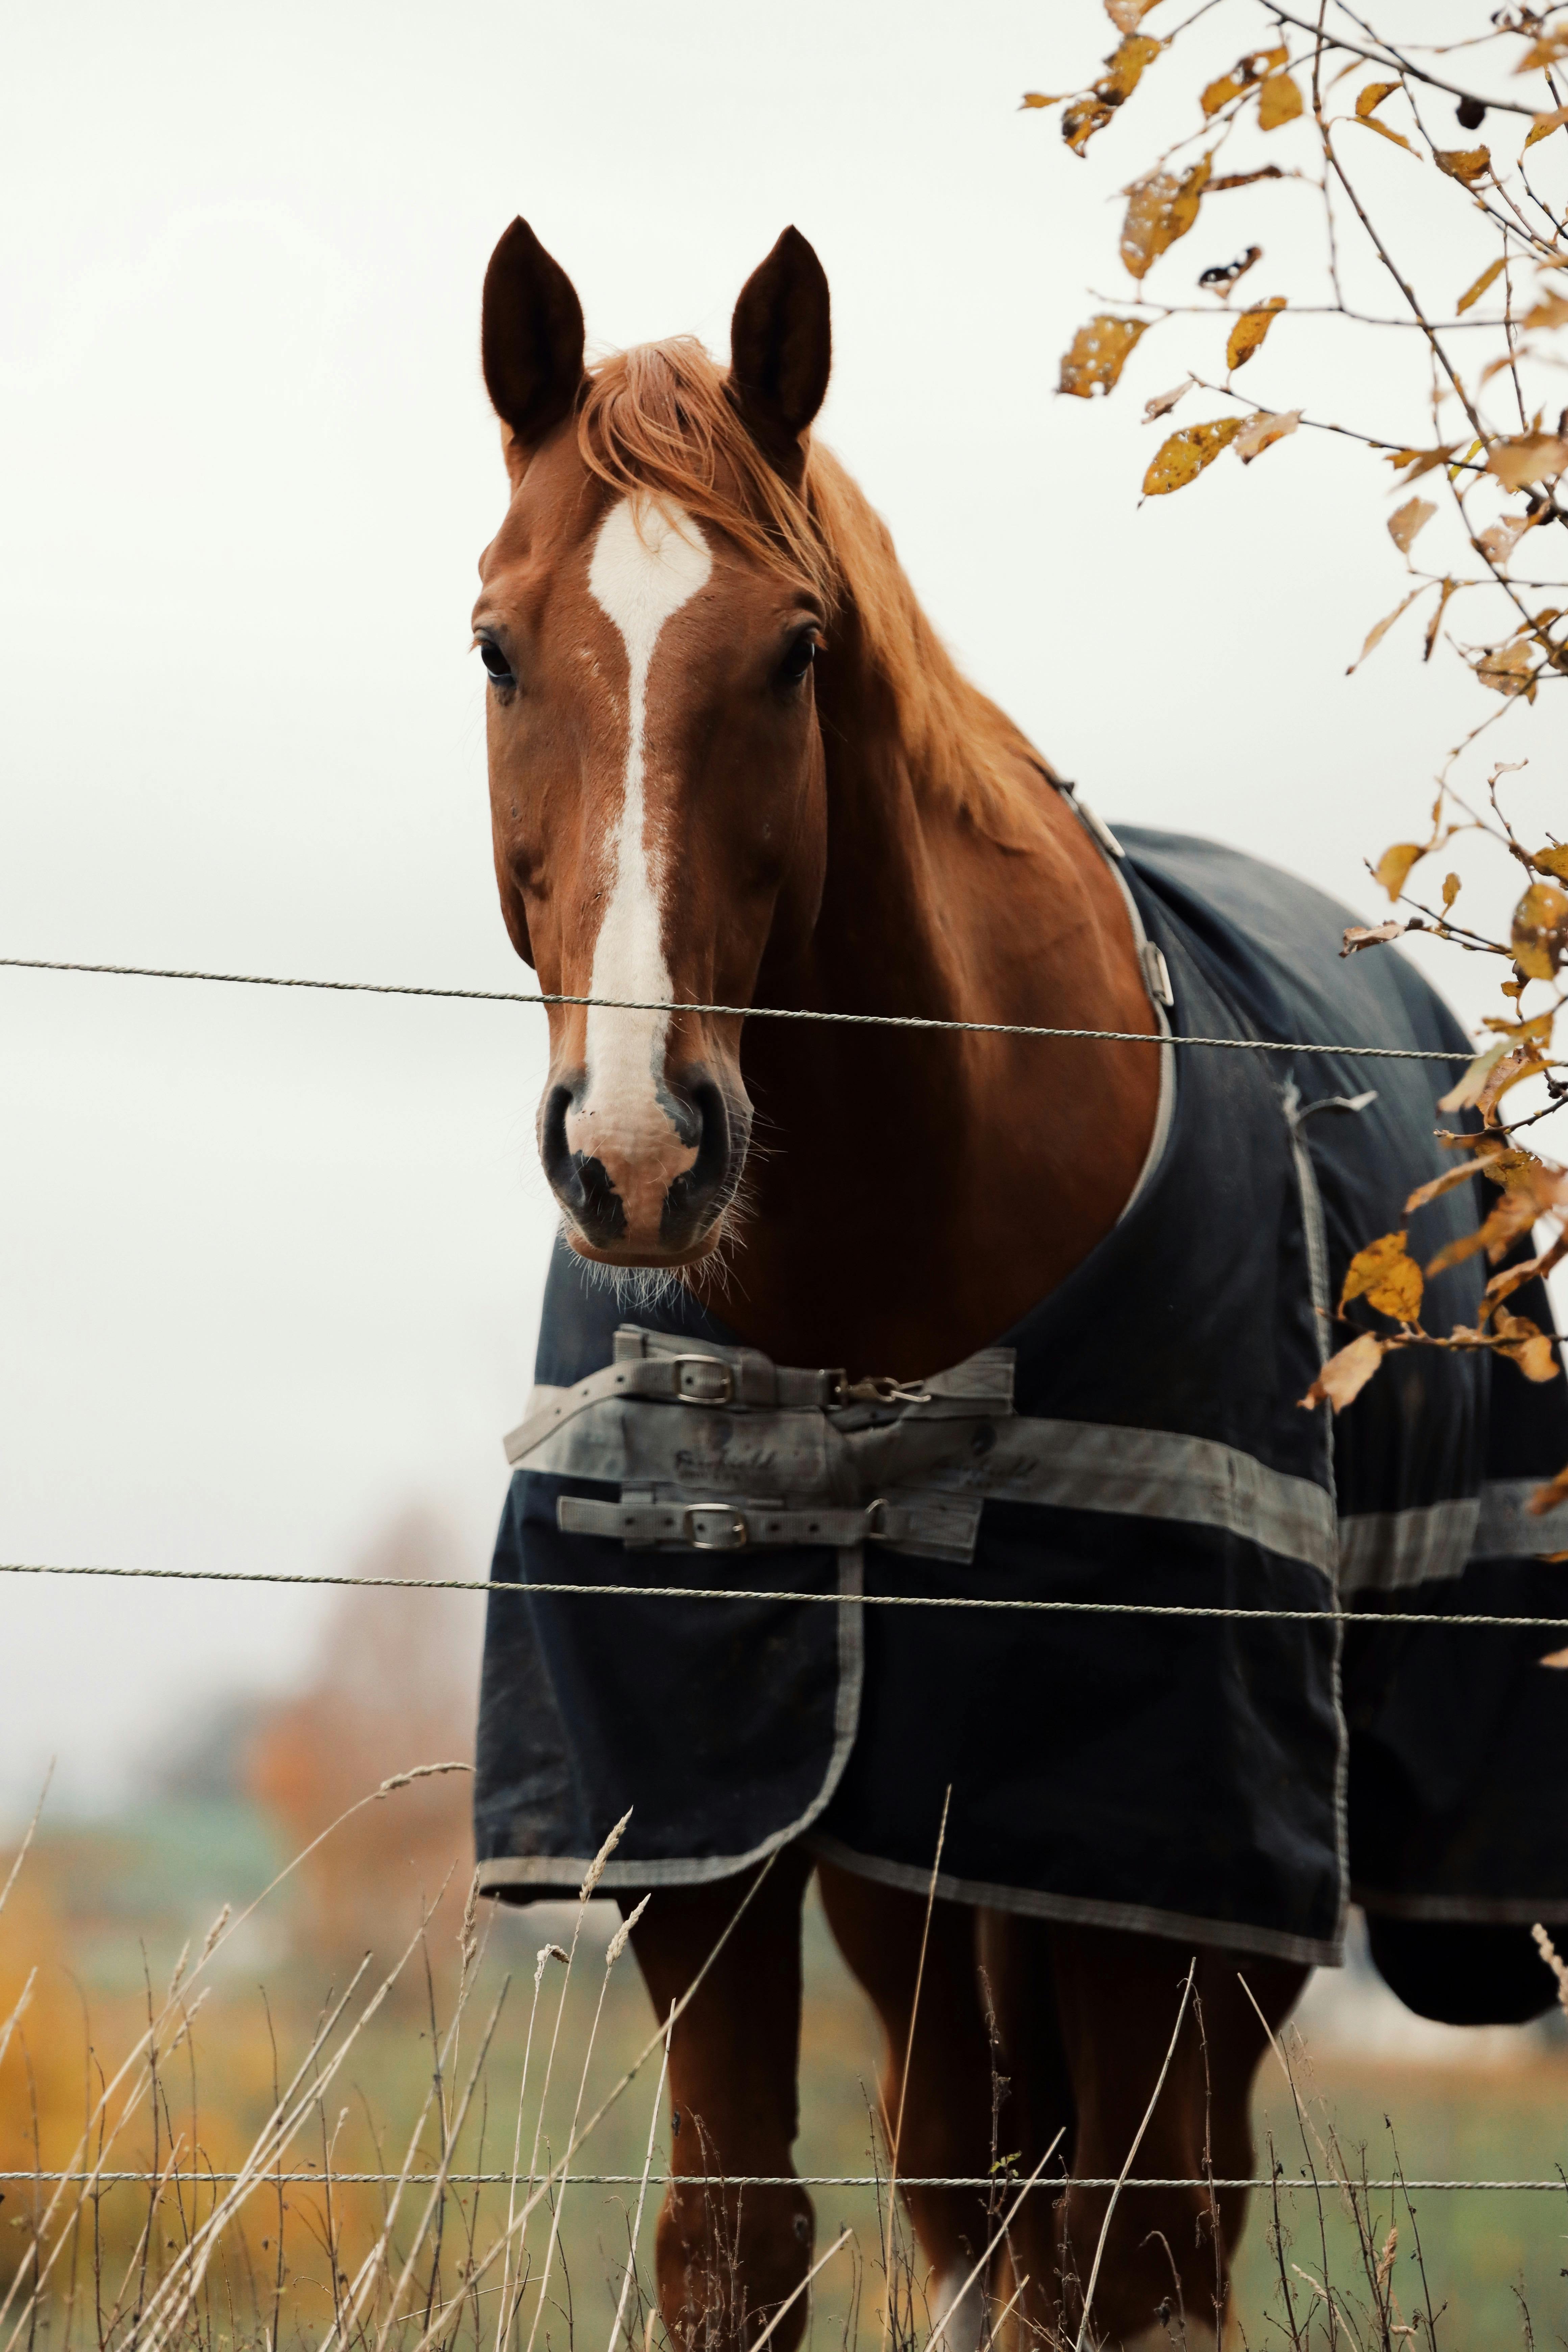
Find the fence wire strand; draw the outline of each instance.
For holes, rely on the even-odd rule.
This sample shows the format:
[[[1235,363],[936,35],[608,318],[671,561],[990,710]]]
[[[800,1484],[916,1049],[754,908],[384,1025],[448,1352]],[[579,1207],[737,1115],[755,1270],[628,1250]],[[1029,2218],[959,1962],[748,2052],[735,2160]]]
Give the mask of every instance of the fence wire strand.
[[[645,1000],[534,991],[518,992],[276,975],[9,956],[0,956],[0,969],[150,979],[234,986],[506,1004],[557,1005],[777,1020],[904,1030],[1190,1046],[1363,1059],[1462,1064],[1473,1058],[1474,1048],[1436,1050],[1184,1034],[988,1022],[910,1015],[668,1000]]]
[[[518,1581],[480,1578],[390,1578],[342,1573],[0,1562],[0,1575],[203,1582],[215,1584],[466,1591],[498,1596],[784,1603],[867,1608],[883,1607],[1056,1614],[1086,1613],[1179,1619],[1352,1625],[1435,1626],[1560,1632],[1568,1627],[1568,1598],[1560,1616],[1349,1609],[1334,1606],[1290,1610],[1215,1604],[1077,1599],[1032,1599],[984,1595],[881,1593],[548,1580]]]
[[[145,2170],[0,2171],[0,2182],[52,2185],[79,2183],[94,2187],[163,2182],[167,2186],[226,2185],[254,2179],[260,2185],[277,2185],[277,2173],[246,2174],[202,2168],[174,2176]],[[333,2189],[347,2185],[510,2186],[510,2171],[427,2172],[290,2170],[282,2179],[289,2189],[316,2186]],[[1423,2179],[1394,2176],[1385,2179],[1354,2179],[1348,2185],[1369,2191],[1550,2191],[1568,2195],[1564,2179]],[[1128,2189],[1311,2190],[1340,2185],[1334,2178],[1280,2172],[1276,2176],[1236,2178],[1129,2178],[1120,2185]],[[887,2175],[746,2175],[718,2172],[694,2179],[714,2189],[779,2187],[888,2189]],[[1016,2175],[1005,2173],[978,2176],[907,2176],[899,2174],[899,2189],[990,2189],[1019,2187]],[[1063,2174],[1042,2177],[1040,2189],[1117,2188],[1119,2179]],[[638,2187],[644,2179],[640,2173],[569,2173],[572,2186]],[[677,2179],[692,2186],[694,2176],[649,2173],[648,2186],[665,2188]]]

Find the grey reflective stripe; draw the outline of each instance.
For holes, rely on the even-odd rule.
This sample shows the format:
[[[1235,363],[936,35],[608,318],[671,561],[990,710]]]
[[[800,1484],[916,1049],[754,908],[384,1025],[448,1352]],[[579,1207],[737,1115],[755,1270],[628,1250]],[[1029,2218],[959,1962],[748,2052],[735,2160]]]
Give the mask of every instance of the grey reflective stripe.
[[[1242,1450],[1212,1441],[1161,1431],[1018,1416],[997,1429],[995,1444],[981,1463],[964,1468],[962,1481],[994,1499],[1215,1527],[1331,1575],[1336,1557],[1337,1537],[1331,1497],[1311,1481],[1270,1469]],[[939,1471],[931,1483],[947,1485]]]
[[[1347,1593],[1406,1590],[1424,1582],[1456,1580],[1472,1559],[1524,1559],[1568,1549],[1568,1506],[1542,1517],[1531,1516],[1527,1506],[1544,1480],[1531,1479],[1488,1482],[1478,1495],[1388,1513],[1348,1515],[1341,1523],[1341,1587]]]
[[[913,1554],[963,1562],[972,1560],[981,1512],[981,1501],[914,1496],[877,1500],[862,1507],[826,1506],[793,1507],[753,1501],[691,1501],[624,1493],[619,1502],[566,1496],[557,1501],[557,1523],[563,1531],[617,1539],[630,1548],[669,1546],[732,1552],[745,1548],[822,1545],[842,1549],[871,1540],[889,1543]]]
[[[1531,1498],[1547,1481],[1544,1477],[1489,1482],[1481,1490],[1479,1522],[1471,1547],[1471,1557],[1528,1557],[1568,1549],[1568,1507],[1560,1506],[1544,1515],[1533,1516],[1527,1507]]]
[[[1458,1578],[1469,1559],[1481,1509],[1479,1499],[1473,1497],[1386,1513],[1348,1515],[1341,1523],[1340,1582],[1342,1594],[1402,1590],[1426,1581]]]

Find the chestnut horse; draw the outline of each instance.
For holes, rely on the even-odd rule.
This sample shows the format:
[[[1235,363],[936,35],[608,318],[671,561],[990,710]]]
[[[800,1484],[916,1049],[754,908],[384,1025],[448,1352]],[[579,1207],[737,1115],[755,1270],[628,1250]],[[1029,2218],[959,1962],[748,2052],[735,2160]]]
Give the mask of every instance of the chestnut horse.
[[[550,995],[902,1014],[1157,1034],[1127,904],[1106,859],[1042,757],[957,670],[917,604],[883,527],[841,467],[807,436],[829,381],[829,291],[812,247],[790,228],[739,295],[727,374],[689,340],[635,349],[585,371],[583,314],[572,284],[520,219],[501,237],[485,279],[482,355],[512,495],[483,562],[473,629],[489,678],[488,735],[496,870],[509,934]],[[757,1022],[725,1013],[554,1004],[538,1142],[573,1250],[604,1265],[722,1278],[729,1323],[774,1360],[912,1380],[977,1351],[1056,1287],[1112,1227],[1143,1169],[1157,1118],[1160,1052],[1065,1039]],[[1035,2164],[1060,2131],[1069,2172],[1087,2182],[1119,2174],[1170,2052],[1136,2173],[1175,2181],[1251,2173],[1248,2093],[1269,2023],[1286,2015],[1306,1970],[1212,1948],[1195,1955],[1199,2002],[1171,2043],[1190,1951],[1157,1937],[935,1905],[915,2015],[925,1904],[823,1863],[819,1883],[833,1933],[887,2030],[886,2114],[901,2116],[901,2174],[984,2176],[992,2157],[992,2057],[976,1961],[994,1990],[1012,2101],[1005,2141]],[[806,2275],[814,2225],[805,2189],[705,2190],[703,2172],[790,2176],[796,2127],[801,1906],[814,1862],[796,1846],[780,1853],[673,2036],[674,2181],[658,2228],[658,2297],[677,2342],[740,2346]],[[1126,2345],[1216,2342],[1245,2193],[1130,2189],[1114,2204],[1090,2316],[1093,2341]],[[1068,2182],[1028,2198],[1010,2235],[1025,2322],[1075,2336],[1109,2194]],[[659,1890],[634,1941],[660,2016],[705,1962],[743,1891],[740,1880]],[[952,2301],[992,2234],[984,2191],[910,2192],[933,2317]],[[977,2345],[990,2310],[984,2282],[952,2313],[949,2344]],[[740,2270],[742,2301],[703,2264],[716,2233]],[[774,2332],[779,2352],[799,2340],[804,2298]],[[754,1103],[765,1120],[766,1150],[749,1153]]]

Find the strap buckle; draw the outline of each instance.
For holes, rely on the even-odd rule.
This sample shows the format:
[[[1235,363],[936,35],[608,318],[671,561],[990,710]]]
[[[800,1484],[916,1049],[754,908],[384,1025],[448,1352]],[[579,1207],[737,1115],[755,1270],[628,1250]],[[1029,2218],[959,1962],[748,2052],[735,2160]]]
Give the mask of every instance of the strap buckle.
[[[903,1382],[890,1376],[878,1376],[849,1382],[840,1375],[837,1379],[834,1398],[835,1405],[868,1403],[922,1405],[933,1402],[931,1392],[921,1382]]]
[[[731,1405],[735,1400],[735,1379],[732,1368],[721,1360],[705,1354],[687,1353],[670,1358],[676,1369],[676,1400],[683,1404],[712,1408]]]
[[[682,1514],[682,1540],[695,1549],[708,1551],[731,1551],[743,1548],[748,1540],[748,1527],[744,1513],[729,1505],[711,1503],[687,1506]]]

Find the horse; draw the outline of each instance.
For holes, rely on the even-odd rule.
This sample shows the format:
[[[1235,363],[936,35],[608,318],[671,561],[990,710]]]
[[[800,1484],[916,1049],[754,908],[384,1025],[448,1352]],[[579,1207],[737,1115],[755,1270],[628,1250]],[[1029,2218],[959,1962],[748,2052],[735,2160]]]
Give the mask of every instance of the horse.
[[[550,1069],[537,1119],[540,1159],[563,1215],[554,1313],[599,1336],[541,1381],[555,1421],[585,1364],[604,1412],[616,1300],[647,1311],[612,1340],[617,1383],[684,1406],[755,1406],[774,1439],[816,1415],[840,1446],[942,1427],[994,1464],[1012,1433],[995,1347],[1123,1245],[1171,1130],[1175,938],[1104,828],[1012,721],[963,676],[918,604],[884,524],[812,429],[829,382],[828,283],[811,245],[790,227],[740,291],[726,370],[684,338],[585,363],[583,309],[570,279],[520,218],[500,238],[484,279],[480,358],[510,488],[504,522],[482,557],[473,635],[484,668],[495,870],[507,932],[549,1000]],[[1343,1886],[1300,1933],[1165,1907],[1001,1887],[944,1863],[932,1807],[927,1860],[868,1856],[835,1836],[827,1795],[807,1789],[704,1858],[679,1832],[606,1869],[624,1912],[653,1886],[631,1941],[658,2016],[686,1997],[668,2051],[673,2175],[657,2228],[658,2300],[673,2342],[741,2352],[769,2322],[781,2352],[800,2341],[816,2221],[795,2173],[803,1904],[814,1869],[833,1937],[881,2020],[883,2112],[900,2177],[982,2181],[997,2155],[994,2084],[1005,2079],[1005,2138],[1026,2181],[1056,2153],[1057,2173],[1017,2200],[1004,2242],[984,2186],[904,2189],[945,2352],[975,2352],[1006,2289],[1025,2332],[1124,2347],[1218,2344],[1247,2189],[1254,2166],[1248,2102],[1258,2064],[1342,1927]],[[546,1493],[551,1527],[700,1552],[767,1536],[757,1512],[605,1491],[626,1466]],[[723,1677],[765,1654],[807,1714],[817,1688],[765,1610],[659,1686],[667,1745],[721,1749]],[[1280,1475],[1289,1598],[1326,1591],[1316,1511],[1332,1495],[1326,1407],[1295,1416],[1309,1476]],[[974,1705],[935,1636],[911,1669],[931,1748],[973,1752]],[[1324,1619],[1310,1726],[1329,1813],[1342,1807],[1337,1633]],[[588,1700],[545,1694],[542,1667],[498,1652],[484,1721],[525,1726]],[[482,1885],[520,1897],[567,1884],[567,1867],[490,1823]],[[1130,1822],[1204,1752],[1178,1703],[1120,1809]],[[930,1498],[907,1517],[905,1580],[974,1545]],[[869,1730],[816,1727],[870,1808],[894,1800]],[[1457,1038],[1411,983],[1373,1008],[1436,1052]],[[1321,1362],[1326,1297],[1300,1239],[1296,1340]],[[752,1768],[742,1732],[709,1780],[713,1805],[743,1801]],[[835,1542],[855,1562],[891,1527],[879,1497]],[[562,1735],[538,1738],[514,1785],[560,1784]],[[1289,1087],[1279,1155],[1288,1177],[1310,1157]],[[719,1418],[647,1405],[697,1454]],[[788,1509],[767,1523],[802,1546],[828,1524]],[[670,1618],[637,1617],[643,1664],[658,1657]],[[1272,1629],[1279,1675],[1294,1675],[1298,1629]],[[512,1458],[545,1461],[535,1424]],[[1110,2190],[1135,2146],[1140,2185]],[[1102,1475],[1126,1469],[1111,1427]]]

